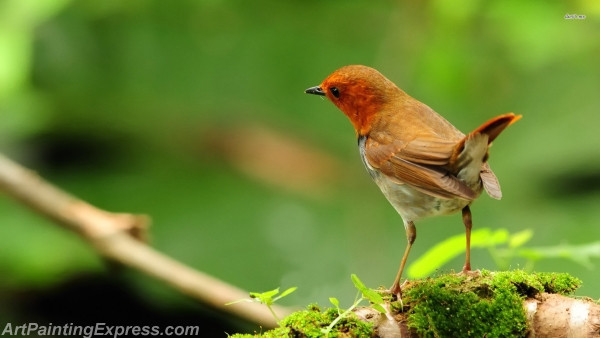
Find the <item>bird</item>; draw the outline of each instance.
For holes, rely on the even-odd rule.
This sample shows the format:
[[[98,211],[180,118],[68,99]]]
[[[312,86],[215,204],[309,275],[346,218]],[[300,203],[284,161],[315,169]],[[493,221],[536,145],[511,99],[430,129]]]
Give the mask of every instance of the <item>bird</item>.
[[[453,214],[461,211],[466,235],[466,253],[462,274],[471,272],[470,253],[470,241],[472,225],[471,204],[485,190],[491,198],[500,199],[502,194],[498,180],[487,161],[489,146],[505,128],[519,120],[523,116],[508,113],[494,117],[466,135],[427,105],[410,96],[376,69],[362,65],[348,65],[336,70],[324,79],[320,85],[306,89],[305,93],[326,97],[348,117],[356,133],[360,157],[366,169],[383,194],[402,218],[407,238],[407,245],[394,281],[389,291],[400,298],[402,287],[400,283],[405,265],[416,236],[415,222],[428,217]]]

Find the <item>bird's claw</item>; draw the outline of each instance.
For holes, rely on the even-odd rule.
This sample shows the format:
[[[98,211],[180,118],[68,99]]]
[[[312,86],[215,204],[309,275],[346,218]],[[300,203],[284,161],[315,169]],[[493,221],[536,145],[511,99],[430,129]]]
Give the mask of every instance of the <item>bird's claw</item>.
[[[402,301],[402,289],[410,282],[407,280],[403,280],[405,281],[401,284],[397,283],[392,286],[388,291],[391,295],[396,297],[397,300]]]

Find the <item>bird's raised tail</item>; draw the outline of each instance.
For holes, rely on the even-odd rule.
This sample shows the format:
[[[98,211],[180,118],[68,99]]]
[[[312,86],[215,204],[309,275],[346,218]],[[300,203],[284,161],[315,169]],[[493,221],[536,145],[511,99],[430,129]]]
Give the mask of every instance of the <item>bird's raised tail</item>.
[[[483,148],[484,145],[488,145],[507,127],[521,118],[523,115],[516,115],[513,113],[508,113],[492,118],[467,135],[455,145],[452,157],[451,158],[450,163],[458,163],[457,159],[464,153],[465,147],[469,147],[473,143],[478,144],[476,148]],[[487,147],[485,147],[485,153],[487,153]],[[482,160],[485,162],[487,158]]]
[[[493,118],[483,124],[468,135],[467,138],[471,135],[479,133],[483,134],[488,136],[488,144],[492,142],[505,128],[522,118],[522,115],[516,115],[513,113],[508,113]]]
[[[481,180],[486,191],[492,198],[500,199],[502,195],[499,183],[495,175],[487,163],[489,144],[507,127],[521,118],[522,116],[509,113],[491,119],[467,135],[459,142],[455,145],[452,157],[449,162],[451,170],[463,181],[470,187],[477,186]]]

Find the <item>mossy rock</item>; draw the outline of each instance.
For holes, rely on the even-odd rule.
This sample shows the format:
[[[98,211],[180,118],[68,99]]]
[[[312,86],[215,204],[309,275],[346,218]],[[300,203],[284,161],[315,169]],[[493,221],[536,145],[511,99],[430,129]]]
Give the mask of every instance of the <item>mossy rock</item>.
[[[529,274],[520,270],[506,272],[481,272],[478,276],[458,275],[448,275],[411,282],[403,293],[404,309],[407,315],[407,325],[421,336],[430,337],[446,337],[451,336],[470,337],[518,337],[527,335],[527,322],[522,300],[542,292],[568,295],[580,286],[581,281],[567,274],[549,273],[537,273]]]
[[[263,337],[267,338],[276,337],[325,337],[323,330],[328,327],[331,322],[337,318],[339,314],[337,309],[329,308],[322,311],[320,307],[315,304],[310,304],[306,310],[295,312],[283,319],[280,323],[280,327],[260,334],[253,334],[235,335],[232,337]],[[359,320],[354,313],[350,313],[349,315],[341,319],[329,333],[327,337],[371,337],[373,332],[372,324]]]
[[[580,286],[581,281],[567,274],[555,273],[527,273],[520,270],[505,272],[490,272],[485,270],[479,273],[465,274],[448,274],[407,283],[403,289],[402,301],[394,301],[385,305],[392,311],[391,315],[398,322],[405,322],[413,335],[428,337],[525,337],[528,332],[526,317],[522,301],[543,292],[569,295]],[[281,321],[279,328],[253,335],[236,335],[236,337],[324,337],[323,331],[338,315],[338,310],[333,308],[321,310],[317,305],[310,305],[306,310],[295,312]],[[352,313],[335,324],[328,337],[365,337],[378,336],[372,323],[362,321]],[[385,298],[390,299],[389,293]]]

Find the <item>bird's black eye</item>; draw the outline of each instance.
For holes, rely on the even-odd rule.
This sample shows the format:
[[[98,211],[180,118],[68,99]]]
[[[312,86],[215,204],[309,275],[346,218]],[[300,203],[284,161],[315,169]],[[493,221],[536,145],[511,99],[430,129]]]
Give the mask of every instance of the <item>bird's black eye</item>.
[[[329,90],[334,97],[339,98],[340,94],[339,89],[336,87],[330,87]]]

